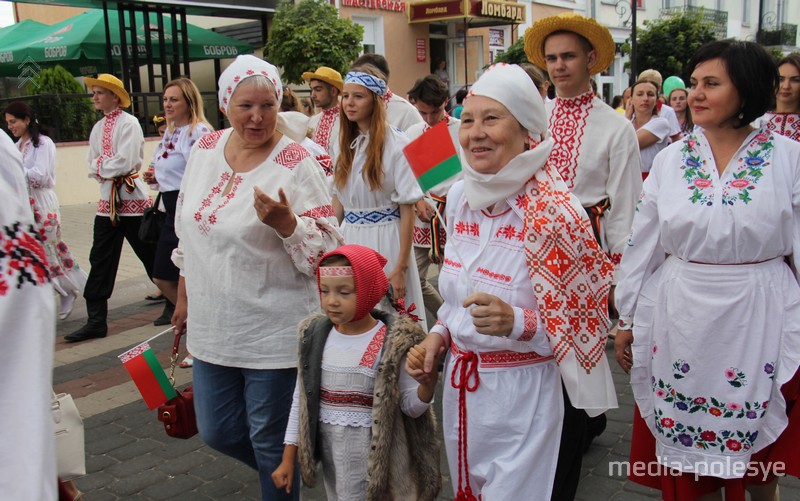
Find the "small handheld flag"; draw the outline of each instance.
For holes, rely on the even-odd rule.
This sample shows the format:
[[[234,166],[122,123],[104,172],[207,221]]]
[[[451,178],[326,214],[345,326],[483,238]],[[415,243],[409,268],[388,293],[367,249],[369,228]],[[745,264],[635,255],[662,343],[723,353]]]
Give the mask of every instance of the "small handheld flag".
[[[461,170],[461,164],[446,123],[442,121],[431,128],[406,146],[403,151],[422,190],[426,192],[433,187],[458,174]]]
[[[149,409],[153,410],[170,399],[176,396],[175,390],[157,359],[148,342],[145,342],[118,356],[135,383]]]

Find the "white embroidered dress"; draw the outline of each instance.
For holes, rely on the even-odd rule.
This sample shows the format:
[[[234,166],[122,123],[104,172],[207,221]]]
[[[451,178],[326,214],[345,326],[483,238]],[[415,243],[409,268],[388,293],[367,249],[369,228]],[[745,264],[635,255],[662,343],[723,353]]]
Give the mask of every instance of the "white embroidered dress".
[[[402,152],[409,139],[402,133],[387,125],[383,153],[383,188],[373,192],[361,174],[366,161],[366,150],[369,139],[368,135],[360,134],[353,142],[354,151],[353,167],[344,189],[333,189],[344,209],[345,213],[342,230],[346,243],[362,245],[374,249],[388,259],[384,270],[388,276],[394,269],[399,259],[400,235],[400,204],[412,204],[421,199],[423,195]],[[415,264],[412,245],[406,277],[405,305],[407,309],[416,308],[413,313],[419,316],[423,329],[427,329],[418,269]],[[395,311],[383,300],[378,307],[388,311]]]
[[[142,165],[144,148],[144,140],[140,123],[136,118],[120,109],[107,114],[95,124],[90,135],[88,156],[89,176],[100,183],[100,195],[96,215],[109,217],[110,213],[110,202],[111,192],[114,187],[114,178],[132,175],[138,173]],[[130,194],[125,188],[118,188],[120,206],[116,214],[121,217],[141,216],[145,209],[151,206],[152,202],[144,182],[138,177],[133,180],[135,188]]]
[[[538,309],[526,263],[524,241],[524,192],[497,204],[493,213],[469,209],[463,189],[463,182],[457,182],[449,192],[446,219],[451,236],[446,243],[444,264],[440,273],[439,286],[444,302],[438,313],[439,320],[431,331],[442,335],[451,346],[443,379],[443,423],[444,441],[453,484],[457,490],[459,390],[453,387],[451,380],[464,351],[478,353],[480,383],[475,391],[466,393],[467,445],[471,489],[474,495],[489,500],[531,499],[531,493],[536,493],[536,499],[549,499],[555,474],[563,417],[563,402],[560,374],[544,327],[539,320]],[[473,292],[485,292],[498,297],[513,307],[515,319],[512,333],[506,338],[480,334],[475,329],[468,309],[463,307],[464,299]]]
[[[39,147],[34,147],[30,139],[16,143],[22,154],[22,163],[29,186],[30,202],[39,234],[42,238],[48,261],[50,274],[55,290],[64,297],[71,293],[81,296],[86,283],[87,275],[74,259],[67,244],[61,239],[60,208],[57,197],[53,189],[56,181],[56,146],[49,137],[41,135],[39,139]]]
[[[303,319],[320,308],[314,270],[321,256],[342,244],[341,238],[320,167],[300,145],[283,135],[265,163],[248,172],[234,174],[224,158],[224,147],[233,130],[227,129],[209,134],[196,143],[190,156],[177,205],[175,228],[181,243],[173,254],[173,260],[185,278],[188,301],[188,351],[201,360],[224,366],[257,369],[274,369],[296,367],[296,326]],[[283,189],[297,217],[297,227],[293,235],[283,239],[271,228],[260,221],[253,206],[253,194],[255,185],[277,201],[279,187]],[[229,182],[233,182],[229,194],[222,193]]]
[[[328,500],[344,501],[365,499],[368,480],[367,468],[372,426],[372,409],[375,378],[387,332],[386,325],[380,321],[366,333],[354,335],[342,334],[334,326],[327,337],[322,357],[319,417],[319,439],[318,444],[321,454],[325,487]],[[417,392],[418,383],[402,369],[399,375],[398,387],[401,394],[400,403],[402,412],[412,417],[420,417],[430,405],[419,400]],[[295,387],[292,405],[284,443],[297,445],[300,407],[300,382]]]
[[[558,97],[544,104],[549,116],[549,129],[555,142],[549,161],[556,167],[566,184],[584,207],[591,207],[608,198],[611,206],[602,218],[601,245],[615,265],[619,264],[631,228],[636,202],[641,191],[641,174],[638,144],[635,133],[629,121],[590,92],[567,99]]]
[[[0,491],[3,499],[49,501],[58,499],[56,457],[51,396],[55,329],[55,305],[52,288],[48,279],[44,250],[35,237],[36,231],[25,187],[21,155],[7,135],[0,132],[0,225],[3,229],[0,235],[0,306],[0,395]]]
[[[702,131],[697,131],[657,155],[638,207],[629,244],[620,267],[616,301],[621,320],[634,323],[632,389],[643,418],[656,440],[656,455],[662,464],[678,470],[726,478],[742,477],[751,455],[774,442],[787,424],[785,402],[779,388],[794,376],[800,361],[800,287],[784,257],[800,260],[800,145],[763,128],[750,133],[719,177],[709,145]]]

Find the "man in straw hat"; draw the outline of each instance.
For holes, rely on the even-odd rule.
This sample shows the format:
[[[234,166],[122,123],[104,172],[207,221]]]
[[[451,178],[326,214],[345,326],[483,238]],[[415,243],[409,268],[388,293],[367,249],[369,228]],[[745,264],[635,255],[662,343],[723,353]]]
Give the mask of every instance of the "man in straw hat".
[[[637,140],[632,125],[597,97],[592,90],[590,77],[605,70],[614,59],[615,45],[608,29],[589,18],[572,13],[544,18],[535,23],[525,32],[525,50],[530,61],[548,72],[556,90],[556,99],[545,104],[549,117],[549,128],[555,142],[549,159],[589,214],[596,238],[615,264],[619,264],[630,231],[636,203],[642,187]],[[582,453],[594,437],[605,429],[605,416],[589,419],[583,410],[574,408],[565,392],[565,415],[552,500],[574,499],[580,473]],[[608,302],[613,305],[613,288]]]
[[[339,131],[339,98],[343,88],[343,78],[339,72],[326,66],[322,66],[313,72],[303,72],[302,77],[311,86],[311,98],[316,108],[322,111],[310,117],[309,127],[312,132],[311,139],[316,143],[325,148],[329,155],[333,155],[333,150],[338,143]]]
[[[90,252],[91,267],[84,292],[88,315],[87,324],[64,338],[68,343],[105,337],[107,333],[107,302],[112,293],[122,249],[123,239],[127,240],[151,277],[155,254],[153,245],[142,242],[138,234],[144,210],[152,205],[152,201],[138,173],[142,164],[144,143],[141,125],[135,117],[122,111],[131,105],[130,98],[119,79],[109,74],[102,74],[95,78],[84,78],[86,85],[92,90],[94,107],[105,115],[94,125],[89,142],[89,177],[97,180],[100,184],[100,196],[94,223],[92,248]]]

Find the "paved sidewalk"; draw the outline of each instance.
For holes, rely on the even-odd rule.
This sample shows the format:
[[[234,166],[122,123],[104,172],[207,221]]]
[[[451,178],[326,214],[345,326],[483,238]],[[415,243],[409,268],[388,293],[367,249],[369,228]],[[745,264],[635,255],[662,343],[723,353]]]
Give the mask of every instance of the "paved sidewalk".
[[[160,315],[162,306],[142,299],[155,288],[147,279],[143,267],[125,243],[114,294],[109,305],[109,337],[76,344],[65,344],[62,337],[80,327],[86,319],[84,301],[79,300],[71,317],[57,325],[54,383],[56,392],[70,392],[85,419],[86,435],[87,476],[76,481],[86,501],[121,500],[259,500],[260,494],[257,475],[253,470],[206,447],[197,436],[189,440],[180,440],[167,437],[153,410],[149,412],[116,356],[164,329],[152,326],[152,321]],[[633,412],[633,397],[625,374],[612,362],[612,370],[621,406],[607,413],[608,425],[606,432],[596,439],[583,459],[583,473],[576,499],[588,501],[602,500],[629,501],[659,499],[658,491],[634,485],[609,469],[614,462],[625,461],[630,447],[631,419]],[[80,265],[88,269],[88,256],[91,245],[94,204],[62,206],[62,235]],[[150,343],[163,365],[167,367],[173,338],[166,334]],[[781,479],[781,500],[800,500],[800,482],[796,479]],[[326,500],[323,487],[313,489],[302,488],[302,499],[310,501]],[[191,370],[176,369],[177,384],[183,385],[191,381]],[[454,498],[449,476],[445,475],[441,501]],[[442,471],[447,472],[446,459],[442,453]],[[606,351],[613,362],[613,348],[610,344]],[[440,415],[440,391],[437,397],[437,415]],[[530,501],[540,499],[532,492]]]

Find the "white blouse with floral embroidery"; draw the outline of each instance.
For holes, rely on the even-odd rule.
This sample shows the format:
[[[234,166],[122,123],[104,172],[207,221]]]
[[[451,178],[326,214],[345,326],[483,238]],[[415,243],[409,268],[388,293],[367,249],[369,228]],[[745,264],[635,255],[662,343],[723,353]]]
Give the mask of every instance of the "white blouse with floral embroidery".
[[[314,271],[319,258],[325,253],[343,244],[321,168],[305,149],[285,136],[281,138],[266,161],[247,173],[234,173],[225,161],[224,148],[232,129],[207,134],[195,144],[186,169],[176,210],[175,228],[181,244],[173,253],[173,260],[185,279],[188,301],[188,350],[201,360],[220,365],[256,369],[290,368],[296,365],[296,326],[301,320],[320,308]],[[253,206],[255,185],[277,201],[279,187],[283,189],[297,219],[297,226],[294,234],[285,239],[259,220]],[[223,191],[232,182],[229,193]]]
[[[751,131],[720,176],[705,134],[700,129],[662,151],[655,160],[638,205],[628,246],[617,273],[616,304],[622,322],[633,322],[634,344],[631,383],[641,414],[656,439],[656,454],[662,464],[674,469],[725,478],[741,477],[752,454],[774,442],[787,423],[780,387],[796,373],[800,357],[800,293],[796,273],[786,265],[785,258],[797,264],[800,257],[800,144],[765,129]]]

